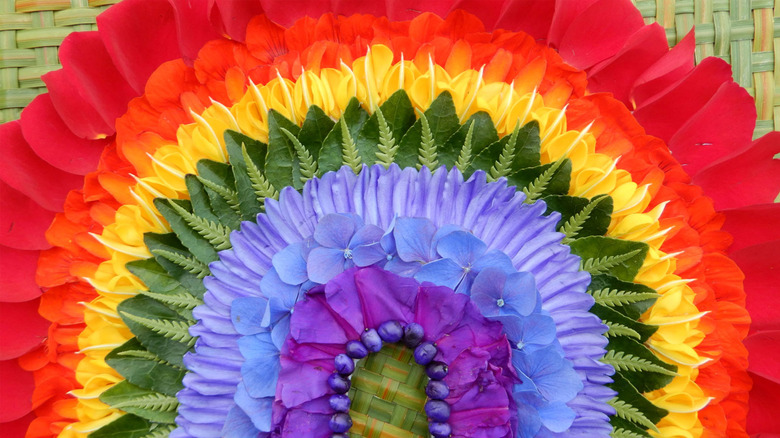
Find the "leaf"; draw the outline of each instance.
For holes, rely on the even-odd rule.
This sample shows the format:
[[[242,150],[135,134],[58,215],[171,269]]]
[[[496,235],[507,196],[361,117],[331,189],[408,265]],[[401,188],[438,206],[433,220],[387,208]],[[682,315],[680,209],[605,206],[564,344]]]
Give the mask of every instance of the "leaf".
[[[197,175],[189,174],[185,176],[185,182],[190,199],[191,206],[195,214],[213,221],[219,221],[219,217],[213,212],[208,194],[203,184],[199,180]]]
[[[358,162],[345,162],[343,159],[343,134],[342,122],[354,144],[354,140],[368,119],[369,115],[360,105],[359,101],[353,97],[344,111],[340,120],[327,135],[321,147],[318,162],[318,177],[329,171],[337,171],[344,164],[348,164],[354,169],[362,164],[358,158],[356,145],[354,150],[356,154],[354,158]]]
[[[610,338],[610,337],[625,336],[637,339],[637,340],[641,339],[641,335],[635,330],[623,324],[606,321],[602,321],[608,326],[608,330],[605,334],[605,337]]]
[[[399,147],[396,140],[393,135],[390,126],[387,122],[380,107],[376,112],[379,130],[379,139],[378,150],[376,155],[378,162],[387,168],[393,163]]]
[[[187,213],[191,207],[189,201],[179,200],[166,200],[159,198],[154,200],[155,207],[163,215],[170,225],[173,231],[183,245],[199,260],[206,263],[217,260],[217,252],[211,244],[199,233],[192,228],[180,213],[182,209],[185,211],[185,216],[190,217]]]
[[[640,292],[628,291],[616,289],[603,288],[601,289],[587,291],[593,296],[597,303],[609,307],[617,307],[648,300],[655,300],[660,296],[654,292]]]
[[[163,423],[174,423],[178,404],[176,397],[167,395],[141,388],[126,381],[122,381],[108,389],[100,395],[100,400],[113,407],[139,416],[154,422]]]
[[[629,403],[616,397],[606,402],[616,410],[616,415],[620,418],[637,424],[647,429],[651,429],[658,433],[658,429],[653,422],[648,419],[640,410]]]
[[[613,423],[614,430],[610,434],[610,438],[650,438],[650,435],[646,433],[641,433],[634,431],[629,430],[621,427],[616,427]]]
[[[580,238],[595,235],[605,235],[609,226],[613,207],[612,197],[605,195],[600,195],[589,200],[585,198],[559,195],[544,196],[544,200],[548,207],[547,214],[557,210],[562,216],[557,226],[560,232],[566,234],[563,243],[568,243],[575,238]]]
[[[129,414],[125,414],[112,422],[89,434],[89,438],[145,438],[151,433],[152,429],[158,427],[147,420],[135,415]]]
[[[219,218],[219,223],[234,229],[238,228],[242,219],[239,204],[238,194],[235,188],[235,182],[230,165],[209,160],[204,159],[197,162],[198,180],[204,185],[209,198],[212,209]]]
[[[162,267],[172,279],[178,282],[184,288],[200,298],[205,292],[205,288],[201,279],[172,262],[160,256],[155,255],[154,259],[158,265]],[[156,250],[176,251],[182,254],[192,255],[181,243],[174,233],[159,234],[153,233],[146,233],[144,236],[144,242],[146,246],[152,253]],[[126,264],[127,268],[149,285],[142,276],[134,271],[136,262]],[[165,292],[162,290],[152,289],[159,292]]]
[[[158,318],[148,318],[136,315],[126,312],[121,312],[122,319],[128,319],[156,333],[161,335],[170,340],[187,343],[189,345],[194,345],[194,339],[188,332],[190,323],[187,321]]]
[[[521,169],[511,174],[507,177],[508,183],[516,186],[518,190],[526,191],[528,188],[533,187],[533,193],[536,198],[551,195],[564,195],[568,193],[570,183],[571,167],[571,162],[567,159],[556,161],[560,164],[548,164]]]
[[[320,150],[327,136],[335,126],[335,122],[318,106],[312,104],[309,108],[300,132],[298,135],[298,139],[302,144],[312,155],[315,161],[319,160]]]
[[[593,275],[588,289],[588,293],[592,294],[596,291],[605,290],[614,290],[621,291],[625,294],[634,294],[634,298],[641,297],[647,297],[647,299],[637,301],[633,299],[629,299],[630,303],[623,299],[619,301],[611,300],[611,307],[615,310],[627,316],[632,319],[636,320],[654,304],[657,294],[655,290],[649,287],[639,284],[630,282],[622,281],[610,275]]]
[[[417,169],[420,170],[423,166],[431,170],[435,170],[438,166],[437,151],[432,131],[426,115],[423,113],[420,118],[422,128],[419,148]]]
[[[668,414],[668,411],[656,406],[640,393],[634,385],[620,374],[613,376],[614,382],[608,385],[609,387],[617,392],[620,399],[636,408],[652,423],[656,424]]]
[[[474,123],[470,123],[464,141],[457,159],[455,165],[459,169],[461,169],[464,173],[470,166],[472,159],[472,143],[473,139]]]
[[[178,216],[185,220],[186,226],[208,242],[215,250],[223,250],[231,248],[229,236],[231,229],[220,223],[216,223],[207,219],[198,216],[187,210],[181,202],[169,199],[168,203]],[[182,241],[184,241],[183,236],[179,236]]]
[[[634,384],[638,391],[645,393],[661,388],[670,382],[676,374],[676,367],[665,363],[655,356],[647,347],[632,339],[625,337],[610,338],[607,354],[600,361],[611,365],[625,378]]]
[[[645,324],[635,319],[630,318],[612,308],[606,307],[597,303],[591,308],[591,313],[596,315],[609,325],[610,324],[618,324],[628,328],[639,334],[639,342],[646,342],[653,333],[657,330],[657,326]]]
[[[263,172],[267,150],[267,145],[235,131],[225,131],[225,140],[240,202],[242,217],[246,220],[255,220],[257,214],[262,211],[264,197],[273,197],[277,195],[275,190],[265,177]]]
[[[133,338],[110,352],[105,358],[106,362],[132,384],[164,394],[175,396],[178,391],[183,388],[182,379],[186,373],[186,369],[171,364],[161,359],[146,349],[137,339]]]
[[[445,91],[438,96],[424,113],[429,126],[433,144],[432,149],[437,150],[443,146],[446,142],[460,127],[459,121],[451,94]],[[419,151],[422,144],[423,120],[419,118],[404,134],[400,141],[399,148],[395,161],[401,168],[412,167],[418,164]]]
[[[274,110],[270,110],[268,117],[268,152],[265,164],[265,174],[270,183],[275,187],[280,188],[292,186],[297,190],[303,188],[298,161],[295,157],[295,151],[288,137],[282,132],[280,128],[285,128],[297,137],[301,129],[295,124]]]
[[[145,320],[167,320],[184,322],[176,312],[156,300],[139,294],[122,302],[117,306],[117,311],[125,323],[136,336],[141,344],[148,350],[160,358],[174,365],[184,367],[182,360],[185,353],[190,350],[189,339],[184,342],[180,342],[166,337],[142,324],[138,319]]]
[[[190,273],[196,275],[197,278],[203,278],[211,274],[207,265],[190,256],[178,252],[160,249],[156,249],[151,251],[153,254],[164,258],[168,260]]]
[[[414,124],[416,118],[412,104],[405,91],[399,90],[390,96],[380,107],[382,113],[392,132],[392,137],[399,140],[405,132]],[[370,166],[376,162],[378,147],[380,140],[379,123],[376,111],[368,119],[361,129],[357,137],[353,137],[362,162],[362,163]]]
[[[581,257],[583,268],[594,275],[609,272],[609,274],[621,280],[629,282],[633,280],[643,263],[648,250],[648,244],[600,236],[590,236],[569,243],[573,253]]]
[[[299,165],[300,177],[301,182],[304,183],[316,174],[317,167],[315,159],[299,140],[288,130],[284,128],[279,128],[282,132],[289,140],[293,147]]]
[[[471,150],[466,153],[472,157],[478,152],[499,140],[497,132],[490,117],[487,113],[481,111],[474,114],[454,133],[448,138],[444,145],[439,148],[438,157],[440,165],[444,165],[451,169],[455,164],[462,151],[462,147],[466,139],[468,132],[473,123],[472,139],[471,142],[472,145]],[[469,169],[461,169],[466,177],[470,176]]]
[[[525,124],[522,128],[516,127],[510,136],[505,136],[499,144],[493,144],[481,151],[475,159],[475,163],[479,163],[479,168],[487,170],[491,180],[495,180],[501,177],[505,177],[522,169],[541,165],[540,158],[540,139],[538,122],[534,121]]]

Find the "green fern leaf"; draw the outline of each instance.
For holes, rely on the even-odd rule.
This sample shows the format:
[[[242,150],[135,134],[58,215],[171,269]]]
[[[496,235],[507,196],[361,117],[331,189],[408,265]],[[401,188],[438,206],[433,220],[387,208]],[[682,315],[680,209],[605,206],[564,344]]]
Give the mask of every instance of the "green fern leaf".
[[[399,148],[399,145],[397,145],[391,129],[387,122],[381,109],[382,108],[377,107],[376,112],[378,122],[379,136],[378,150],[376,154],[380,164],[387,168],[393,163],[397,152]]]
[[[504,145],[501,153],[497,161],[492,165],[490,170],[488,173],[488,181],[494,181],[500,178],[508,175],[510,169],[515,156],[516,151],[517,139],[520,127],[518,122],[515,127],[508,141]]]
[[[465,172],[471,162],[472,158],[472,141],[474,126],[473,120],[469,127],[469,128],[458,158],[455,165],[461,172]]]
[[[659,297],[658,293],[626,291],[615,289],[604,288],[593,291],[588,290],[588,293],[594,297],[596,303],[600,304],[607,307],[614,307],[632,304],[634,303],[651,299],[655,299]]]
[[[230,229],[222,225],[196,215],[188,211],[176,203],[169,199],[168,202],[171,207],[184,219],[188,226],[194,230],[218,250],[230,249],[232,246],[229,239]]]
[[[177,428],[175,424],[167,424],[163,425],[158,423],[158,427],[152,429],[145,435],[140,438],[164,438],[168,437],[173,430]]]
[[[203,185],[216,193],[223,198],[230,208],[230,209],[240,215],[240,211],[238,195],[236,191],[215,183],[212,181],[197,175],[196,177]]]
[[[251,158],[250,158],[245,145],[242,142],[242,155],[247,168],[247,173],[251,183],[252,188],[259,201],[264,204],[266,198],[278,198],[278,192],[266,178]]]
[[[121,312],[122,315],[154,332],[174,341],[185,343],[189,345],[194,345],[195,338],[190,335],[188,331],[189,327],[189,323],[185,321],[161,319],[152,319],[139,316],[126,312]]]
[[[203,302],[196,297],[188,293],[176,294],[162,294],[149,291],[140,291],[141,294],[148,296],[161,302],[167,305],[169,305],[187,310],[192,310]]]
[[[595,208],[605,199],[609,199],[606,195],[595,200],[591,200],[582,210],[570,218],[564,225],[560,227],[559,231],[566,235],[561,242],[565,244],[573,240],[585,223],[590,217]]]
[[[179,404],[177,398],[174,396],[170,396],[158,393],[154,393],[123,401],[112,404],[112,407],[119,409],[133,408],[163,412],[172,412],[176,410]]]
[[[438,167],[437,149],[434,141],[434,137],[427,117],[424,113],[420,113],[421,129],[421,140],[419,148],[417,169],[419,170],[424,166],[432,170]]]
[[[301,182],[305,182],[313,177],[317,171],[317,164],[309,152],[297,138],[297,137],[288,130],[280,127],[281,132],[292,142],[297,157],[300,164]]]
[[[562,166],[566,159],[560,159],[556,161],[540,175],[528,186],[522,189],[526,196],[526,200],[524,202],[528,204],[532,203],[542,195],[553,178],[558,169]]]
[[[195,275],[200,279],[210,275],[210,271],[207,265],[192,257],[188,257],[176,252],[160,249],[156,249],[151,251],[152,253],[160,256],[179,266],[188,272]]]
[[[629,354],[619,351],[609,350],[601,361],[614,367],[616,371],[654,372],[672,376],[676,376],[677,373],[669,370],[653,363],[648,360]]]
[[[127,351],[122,351],[116,354],[119,356],[135,358],[151,361],[165,365],[178,369],[184,370],[185,368],[179,366],[171,363],[160,358],[154,354],[148,351],[142,350],[125,350]]]
[[[615,409],[617,416],[626,420],[640,425],[647,429],[651,429],[658,432],[656,425],[643,414],[640,410],[628,403],[616,397],[606,402]]]
[[[646,438],[645,436],[622,428],[620,428],[613,430],[610,435],[613,438]]]
[[[607,337],[626,336],[631,337],[637,339],[641,339],[641,336],[638,332],[627,326],[622,324],[608,321],[603,321],[609,328],[605,335]]]
[[[362,169],[362,162],[358,154],[357,147],[347,127],[346,122],[343,116],[340,121],[342,136],[342,162],[347,165],[357,174]]]
[[[593,275],[605,273],[609,273],[609,270],[617,266],[630,259],[641,252],[641,249],[637,249],[626,253],[613,256],[607,256],[599,258],[593,258],[581,261],[581,269],[586,271]]]

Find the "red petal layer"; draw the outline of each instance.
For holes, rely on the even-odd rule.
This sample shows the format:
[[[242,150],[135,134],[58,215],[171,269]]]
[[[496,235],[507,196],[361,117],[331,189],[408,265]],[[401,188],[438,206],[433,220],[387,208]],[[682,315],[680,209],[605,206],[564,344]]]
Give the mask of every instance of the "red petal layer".
[[[752,320],[751,331],[770,330],[780,330],[780,306],[778,306],[778,297],[777,286],[780,282],[780,241],[770,241],[744,248],[729,255],[746,275],[744,285],[747,292],[746,307],[750,313]]]
[[[733,238],[733,242],[729,248],[729,252],[734,252],[749,246],[755,245],[767,241],[776,240],[780,240],[780,204],[771,204],[756,205],[721,211],[726,219],[722,229],[729,233]]]
[[[174,9],[177,34],[182,57],[190,66],[197,56],[198,52],[206,42],[221,37],[215,28],[210,24],[208,12],[210,7],[209,0],[170,0]]]
[[[748,368],[750,372],[780,384],[780,361],[777,360],[778,346],[780,346],[780,330],[764,331],[748,336],[744,341],[745,346],[750,350],[750,364]]]
[[[32,407],[31,399],[34,387],[34,383],[32,374],[22,369],[19,365],[17,360],[4,360],[0,362],[0,381],[2,381],[2,397],[0,397],[0,423],[9,422],[23,417],[31,411]],[[7,436],[5,428],[3,430],[3,436]]]
[[[51,246],[45,239],[44,234],[54,217],[55,213],[42,207],[26,196],[12,188],[0,179],[0,244],[13,248],[33,250],[40,249],[46,249]]]
[[[73,134],[83,139],[102,139],[113,134],[115,128],[105,122],[100,113],[89,103],[89,99],[80,88],[74,77],[67,70],[58,70],[43,75],[42,79],[47,86],[51,100],[57,112]]]
[[[53,166],[73,174],[85,175],[96,168],[101,153],[110,140],[87,140],[74,135],[63,120],[59,117],[51,100],[49,93],[37,96],[24,110],[20,122],[24,138],[38,156]],[[44,125],[48,129],[40,129]]]
[[[780,394],[780,383],[763,378],[759,376],[753,375],[753,388],[750,394],[748,416],[748,433],[754,434],[759,433],[754,437],[761,438],[776,438],[780,437],[780,416],[777,411],[778,405],[778,394]]]
[[[37,266],[37,262],[40,251],[31,251],[21,250],[0,246],[0,301],[7,302],[22,302],[34,299],[41,295],[41,290],[35,281],[35,273]]]
[[[46,338],[49,322],[41,317],[38,313],[39,299],[20,303],[6,303],[0,302],[0,360],[12,359],[21,356],[40,344]]]

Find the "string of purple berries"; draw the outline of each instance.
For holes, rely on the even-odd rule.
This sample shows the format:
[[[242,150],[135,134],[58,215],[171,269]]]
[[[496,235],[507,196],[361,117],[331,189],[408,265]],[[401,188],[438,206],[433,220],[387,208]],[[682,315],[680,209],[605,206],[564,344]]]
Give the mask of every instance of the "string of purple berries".
[[[385,321],[377,329],[367,328],[360,336],[360,340],[349,341],[346,345],[346,353],[339,354],[334,358],[335,372],[328,377],[328,385],[336,393],[329,398],[330,407],[335,411],[329,422],[330,429],[333,433],[332,438],[347,438],[346,432],[354,425],[349,413],[351,401],[347,394],[351,386],[350,375],[355,371],[355,360],[365,358],[368,354],[379,352],[382,348],[384,342],[391,343],[402,342],[406,347],[414,349],[414,359],[418,364],[426,367],[426,373],[429,378],[425,391],[429,399],[424,408],[429,421],[429,431],[434,438],[443,438],[451,436],[451,428],[448,422],[451,412],[449,404],[444,401],[451,391],[443,379],[448,375],[448,368],[445,363],[433,360],[439,351],[434,343],[423,341],[425,333],[423,327],[416,323],[410,323],[404,326],[398,321]]]

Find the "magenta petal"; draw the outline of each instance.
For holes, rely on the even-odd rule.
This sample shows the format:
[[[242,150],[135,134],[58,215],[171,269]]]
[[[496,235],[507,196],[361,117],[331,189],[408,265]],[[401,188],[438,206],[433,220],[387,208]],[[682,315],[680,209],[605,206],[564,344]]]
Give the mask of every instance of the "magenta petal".
[[[425,329],[425,339],[432,341],[439,340],[444,334],[449,332],[459,324],[467,306],[471,303],[467,295],[461,294],[454,294],[451,288],[427,285],[420,287],[417,299],[415,317],[415,321]]]
[[[95,170],[100,156],[106,146],[110,143],[110,139],[89,140],[76,136],[59,116],[52,102],[50,94],[43,94],[38,96],[26,107],[20,120],[23,136],[35,153],[42,159],[53,166],[67,172],[79,175],[84,175]],[[45,125],[47,129],[40,128]]]
[[[367,327],[375,328],[385,321],[396,320],[406,324],[414,319],[414,307],[417,296],[418,284],[414,279],[399,277],[387,271],[376,268],[367,268],[357,272],[354,277],[362,308],[364,321]]]
[[[118,70],[136,93],[141,94],[151,73],[164,62],[181,57],[174,17],[174,10],[167,0],[124,0],[97,17],[97,21],[100,35],[110,56]]]
[[[277,386],[277,398],[281,400],[284,406],[290,408],[298,406],[302,404],[331,393],[332,391],[327,384],[327,378],[332,373],[332,369],[327,369],[317,365],[304,362],[294,361],[282,356],[281,361],[281,369]]]
[[[332,433],[329,428],[328,424],[332,413],[328,405],[328,397],[320,397],[301,406],[287,411],[283,429],[282,436],[297,437],[326,438],[330,437]]]
[[[333,312],[321,294],[309,295],[295,306],[291,318],[291,337],[299,343],[344,344],[350,340],[356,339],[357,335],[346,322]]]

